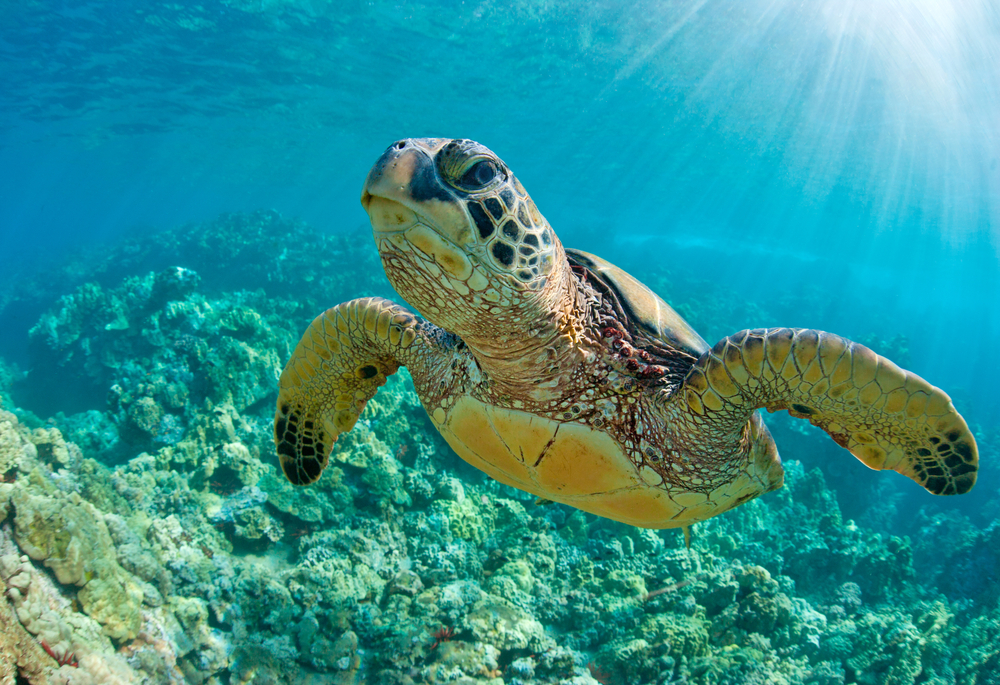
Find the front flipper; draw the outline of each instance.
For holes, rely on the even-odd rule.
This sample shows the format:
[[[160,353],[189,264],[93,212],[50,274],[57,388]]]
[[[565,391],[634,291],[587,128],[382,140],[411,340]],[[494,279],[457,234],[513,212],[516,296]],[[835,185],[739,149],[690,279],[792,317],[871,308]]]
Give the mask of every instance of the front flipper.
[[[318,480],[339,434],[348,431],[353,427],[368,401],[400,366],[424,365],[434,350],[433,332],[437,329],[399,305],[381,298],[363,298],[343,303],[319,315],[307,329],[281,374],[274,429],[274,438],[283,472],[294,485],[306,485]]]
[[[829,433],[835,441],[872,469],[892,469],[914,480],[934,495],[964,494],[974,486],[978,467],[977,445],[967,426],[944,392],[863,346],[832,334],[814,330],[785,328],[742,331],[720,341],[694,364],[677,396],[709,426],[723,418],[725,425],[714,424],[721,430],[742,425],[757,407],[774,411],[786,409],[794,416],[804,418]]]

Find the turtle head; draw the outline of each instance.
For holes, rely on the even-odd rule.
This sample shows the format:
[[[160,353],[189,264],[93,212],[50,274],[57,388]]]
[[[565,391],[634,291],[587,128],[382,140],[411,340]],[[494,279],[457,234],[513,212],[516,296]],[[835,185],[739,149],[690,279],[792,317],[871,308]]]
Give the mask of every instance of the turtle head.
[[[525,320],[532,318],[525,308],[551,312],[569,269],[561,244],[518,180],[492,151],[473,141],[461,139],[406,139],[392,144],[374,165],[365,182],[361,200],[370,217],[384,268],[394,288],[434,323],[465,337],[504,330],[505,318]]]

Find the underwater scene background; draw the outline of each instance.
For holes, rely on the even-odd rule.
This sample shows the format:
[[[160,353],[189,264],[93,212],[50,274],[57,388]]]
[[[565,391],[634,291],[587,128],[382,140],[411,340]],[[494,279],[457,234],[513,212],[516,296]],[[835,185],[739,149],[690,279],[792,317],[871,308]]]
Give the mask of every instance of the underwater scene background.
[[[17,683],[478,683],[983,685],[1000,683],[1000,377],[993,346],[1000,333],[1000,10],[994,2],[712,1],[324,2],[320,0],[173,2],[0,2],[0,684]],[[694,527],[690,549],[679,531],[650,531],[612,522],[502,486],[460,460],[432,427],[403,369],[382,388],[352,432],[342,435],[319,483],[293,488],[280,472],[271,437],[277,379],[304,328],[323,309],[364,294],[394,298],[357,199],[368,169],[392,140],[413,136],[468,137],[490,146],[510,165],[565,245],[590,251],[628,270],[673,305],[710,343],[746,327],[797,326],[832,331],[867,345],[949,393],[980,445],[980,481],[967,496],[937,498],[895,473],[869,471],[821,431],[782,412],[765,416],[787,469],[785,487]]]

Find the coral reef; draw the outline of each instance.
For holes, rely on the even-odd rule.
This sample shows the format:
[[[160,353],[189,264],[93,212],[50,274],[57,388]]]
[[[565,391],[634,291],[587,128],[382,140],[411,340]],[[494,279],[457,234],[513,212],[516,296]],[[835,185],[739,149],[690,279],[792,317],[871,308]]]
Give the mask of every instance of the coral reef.
[[[0,545],[0,683],[239,683],[536,685],[773,683],[823,685],[1000,684],[1000,505],[998,499],[1000,431],[980,429],[984,482],[993,482],[978,513],[914,504],[907,527],[897,532],[888,523],[910,504],[891,485],[850,495],[851,511],[892,510],[881,518],[850,520],[829,471],[806,466],[796,456],[826,454],[829,440],[773,416],[787,467],[787,487],[696,527],[690,550],[678,532],[635,529],[535,498],[492,481],[458,460],[432,428],[403,369],[372,400],[353,431],[342,436],[318,484],[296,489],[279,473],[270,437],[277,374],[302,328],[322,307],[361,293],[357,284],[380,270],[347,240],[317,238],[315,254],[279,247],[302,243],[307,229],[269,213],[231,216],[134,245],[115,280],[109,266],[77,272],[78,280],[40,316],[30,335],[35,358],[26,377],[4,365],[0,383]],[[732,301],[707,295],[687,303],[693,318],[724,330],[736,315]]]
[[[83,611],[104,626],[104,633],[115,639],[131,639],[137,635],[140,623],[139,612],[143,597],[141,589],[119,565],[111,537],[98,510],[75,494],[67,495],[56,491],[50,496],[31,493],[32,488],[16,487],[10,498],[10,504],[15,508],[14,529],[17,544],[28,556],[50,568],[59,582],[81,587],[76,596]]]
[[[14,607],[6,601],[0,601],[0,685],[14,685],[18,680],[34,685],[47,685],[49,681],[47,674],[55,662],[46,653],[44,649],[25,628],[20,621]],[[0,573],[0,586],[5,597],[20,590],[16,587],[8,584],[9,578]],[[23,583],[22,579],[18,578],[15,583]]]

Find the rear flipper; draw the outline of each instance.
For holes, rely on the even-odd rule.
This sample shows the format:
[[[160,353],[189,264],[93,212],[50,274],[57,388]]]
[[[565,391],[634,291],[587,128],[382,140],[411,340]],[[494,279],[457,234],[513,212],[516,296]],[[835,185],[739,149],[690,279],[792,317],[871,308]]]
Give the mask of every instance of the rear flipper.
[[[353,427],[368,401],[399,367],[421,359],[421,351],[426,352],[428,323],[393,302],[379,298],[362,298],[341,304],[322,313],[308,327],[281,375],[274,428],[274,439],[283,472],[294,485],[307,485],[318,480],[339,434]]]
[[[805,418],[831,435],[835,441],[872,469],[892,469],[914,480],[934,495],[965,494],[975,485],[978,466],[977,445],[965,422],[944,392],[863,346],[840,337],[811,329],[785,329],[744,330],[720,341],[691,368],[679,395],[694,413],[715,419],[724,418],[742,424],[757,407],[774,411],[786,409],[795,417]]]

